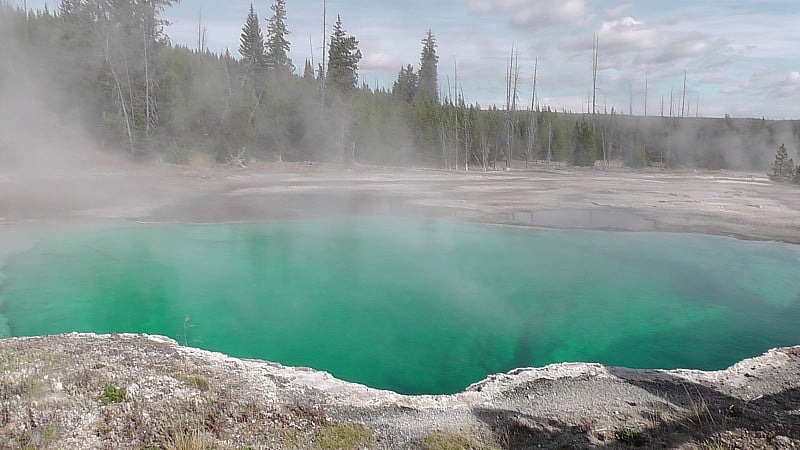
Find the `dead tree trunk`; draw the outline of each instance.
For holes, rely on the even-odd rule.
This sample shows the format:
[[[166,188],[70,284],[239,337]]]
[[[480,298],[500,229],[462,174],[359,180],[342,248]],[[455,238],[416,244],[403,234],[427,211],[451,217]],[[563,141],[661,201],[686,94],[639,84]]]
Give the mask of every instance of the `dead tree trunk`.
[[[683,87],[681,105],[681,117],[685,117],[685,111],[684,106],[685,108],[686,94],[686,86],[687,74],[686,69],[684,72]]]
[[[482,168],[483,172],[486,172],[488,168],[488,159],[490,147],[489,149],[489,143],[484,130],[481,130],[481,156]]]
[[[151,109],[150,88],[150,84],[148,60],[148,56],[147,49],[148,45],[147,38],[147,27],[143,25],[144,62],[145,80],[145,115],[146,123],[145,128],[146,136],[150,136],[151,118]]]
[[[535,148],[536,128],[536,119],[535,114],[536,110],[535,106],[536,98],[537,74],[538,70],[538,58],[536,58],[535,63],[533,79],[533,84],[530,109],[529,114],[528,139],[528,143],[526,157],[526,169],[530,165],[532,154]]]
[[[596,33],[593,37],[593,81],[591,103],[591,113],[593,116],[596,112],[596,98],[597,84],[598,64],[599,42],[599,38]]]
[[[440,129],[440,143],[442,151],[443,165],[445,170],[450,170],[447,152],[446,133],[444,128],[444,124],[441,124]]]
[[[127,108],[125,103],[125,99],[119,79],[114,68],[112,64],[110,68],[117,90],[123,116],[126,126],[127,135],[129,143],[129,150],[133,156],[135,152],[134,142],[130,120]]]
[[[547,157],[548,165],[549,167],[552,161],[552,121],[551,121],[549,122],[548,123],[548,140]]]
[[[125,122],[127,135],[128,138],[129,150],[132,156],[135,156],[135,144],[127,106],[126,107],[125,98],[121,84],[113,63],[110,59],[110,38],[107,34],[106,39],[106,45],[105,60],[109,67],[113,79],[115,83],[117,93],[120,104],[120,108]]]
[[[513,157],[513,151],[515,132],[514,115],[518,93],[517,85],[519,76],[518,57],[515,53],[515,49],[513,45],[512,47],[507,74],[507,91],[506,114],[506,149],[505,153],[506,165],[506,170],[510,170]]]
[[[455,165],[457,172],[459,163],[458,164],[459,144],[459,113],[458,86],[458,82],[457,65],[455,65],[455,59],[454,62],[454,84],[453,88],[454,108],[455,119],[454,134]]]

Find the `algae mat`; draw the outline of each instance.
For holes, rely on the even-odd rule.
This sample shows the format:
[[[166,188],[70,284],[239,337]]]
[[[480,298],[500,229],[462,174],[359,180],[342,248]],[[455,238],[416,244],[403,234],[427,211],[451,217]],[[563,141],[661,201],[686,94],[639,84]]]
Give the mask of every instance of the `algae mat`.
[[[8,259],[0,277],[0,322],[6,334],[21,336],[83,331],[163,334],[187,344],[240,357],[257,358],[325,370],[343,379],[405,393],[453,393],[492,373],[565,361],[587,361],[638,368],[682,368],[719,369],[772,347],[800,344],[800,247],[777,243],[751,242],[701,235],[529,229],[431,220],[354,218],[303,222],[223,225],[143,225],[49,234],[33,248]]]

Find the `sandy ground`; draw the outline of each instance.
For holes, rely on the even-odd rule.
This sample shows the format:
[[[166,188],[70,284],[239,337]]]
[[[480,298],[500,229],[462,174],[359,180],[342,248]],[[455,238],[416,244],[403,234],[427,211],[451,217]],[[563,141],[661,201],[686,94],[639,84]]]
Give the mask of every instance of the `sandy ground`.
[[[253,166],[247,169],[205,168],[103,161],[82,171],[57,171],[30,176],[0,169],[0,224],[38,223],[102,218],[160,222],[190,222],[197,223],[302,219],[337,214],[379,214],[434,217],[529,226],[646,231],[694,232],[800,243],[800,187],[769,182],[764,174],[731,172],[597,170],[593,168],[549,170],[545,165],[529,170],[521,168],[506,172],[447,172],[429,169],[401,169],[361,167],[351,169],[313,164],[277,164]]]

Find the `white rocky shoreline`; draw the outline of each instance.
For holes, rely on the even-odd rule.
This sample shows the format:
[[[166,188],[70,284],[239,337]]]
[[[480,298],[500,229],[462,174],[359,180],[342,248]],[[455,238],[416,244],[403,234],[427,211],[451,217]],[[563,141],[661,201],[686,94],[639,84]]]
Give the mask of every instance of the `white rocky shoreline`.
[[[589,363],[566,363],[537,368],[524,368],[490,376],[453,395],[408,396],[339,380],[325,372],[241,358],[179,345],[175,340],[159,336],[123,334],[102,335],[75,333],[65,335],[0,340],[0,448],[176,448],[176,440],[192,439],[205,445],[191,448],[326,448],[327,431],[339,432],[346,424],[356,424],[364,441],[345,448],[482,448],[486,449],[620,447],[636,444],[654,448],[800,448],[800,347],[778,348],[720,371],[624,369]],[[119,402],[103,402],[104,392],[109,386],[125,390]]]

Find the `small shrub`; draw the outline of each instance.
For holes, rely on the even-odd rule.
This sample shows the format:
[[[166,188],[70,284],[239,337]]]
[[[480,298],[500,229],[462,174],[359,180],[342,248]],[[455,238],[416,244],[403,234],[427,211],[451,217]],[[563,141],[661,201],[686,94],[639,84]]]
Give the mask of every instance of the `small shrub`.
[[[199,376],[192,376],[187,380],[190,385],[197,389],[201,391],[208,391],[209,387],[209,382],[205,377]]]
[[[106,367],[104,364],[98,363],[92,367],[92,369],[97,370],[102,369]]]
[[[361,424],[345,423],[333,423],[322,428],[318,433],[314,441],[314,447],[320,450],[356,450],[373,445],[375,440],[373,430]]]
[[[473,441],[470,437],[455,433],[435,433],[424,437],[423,442],[423,448],[426,450],[463,450],[473,448]]]
[[[118,388],[110,384],[107,384],[100,398],[102,404],[106,405],[114,403],[120,403],[124,401],[126,396],[126,392],[125,388]]]
[[[471,435],[457,432],[438,432],[426,436],[423,440],[423,450],[493,450],[497,447],[483,445],[477,441]],[[501,442],[505,441],[506,447],[511,447],[510,439],[509,435],[499,436]]]
[[[725,412],[729,417],[736,418],[741,418],[743,414],[743,413],[740,407],[735,404],[732,404],[725,408]]]
[[[642,432],[627,427],[623,427],[616,431],[615,436],[617,440],[627,445],[639,447],[645,445],[647,441],[645,437]]]
[[[215,449],[215,446],[207,440],[207,439],[196,433],[176,433],[165,445],[165,450],[211,450]]]

